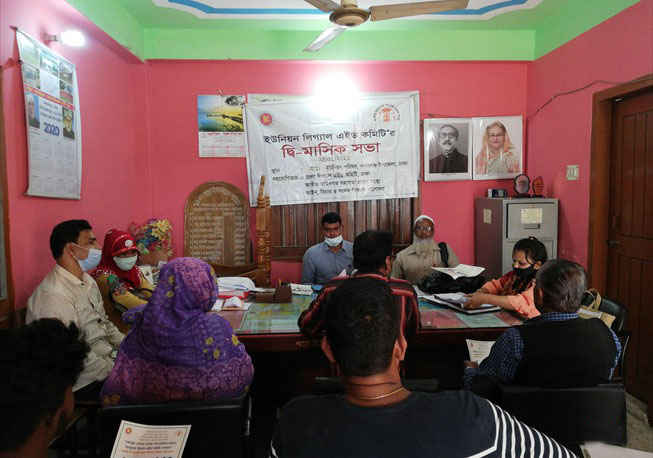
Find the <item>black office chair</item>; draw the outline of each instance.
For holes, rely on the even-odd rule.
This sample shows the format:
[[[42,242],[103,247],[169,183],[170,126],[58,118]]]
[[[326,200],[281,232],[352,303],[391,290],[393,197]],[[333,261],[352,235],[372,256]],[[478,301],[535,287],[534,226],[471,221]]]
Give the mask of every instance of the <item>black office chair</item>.
[[[611,382],[592,387],[551,389],[528,386],[499,385],[497,404],[528,426],[535,428],[564,445],[577,451],[580,444],[590,441],[596,441],[616,445],[624,445],[626,441],[626,392],[622,383]]]
[[[618,373],[620,378],[625,377],[625,355],[631,332],[625,329],[627,309],[624,305],[617,301],[603,296],[598,310],[615,316],[615,319],[611,326],[611,328],[615,333],[619,339],[622,346],[622,351],[617,366]]]
[[[100,437],[101,457],[110,456],[119,427],[122,420],[148,425],[192,425],[184,450],[184,457],[209,457],[214,456],[236,458],[251,456],[251,437],[250,430],[252,405],[250,397],[237,399],[154,405],[119,406],[103,408],[98,411]]]
[[[314,382],[313,393],[317,395],[332,394],[344,394],[344,388],[341,379],[328,377],[316,377]],[[433,392],[437,392],[439,388],[439,381],[436,379],[402,379],[403,386],[410,391]]]
[[[619,358],[616,369],[620,378],[625,377],[625,355],[631,332],[625,329],[626,324],[627,310],[623,304],[613,299],[601,295],[601,301],[597,310],[614,316],[615,318],[610,327],[618,337],[622,347],[622,351]],[[589,291],[587,295],[583,301],[582,305],[588,306],[593,303],[595,296]]]

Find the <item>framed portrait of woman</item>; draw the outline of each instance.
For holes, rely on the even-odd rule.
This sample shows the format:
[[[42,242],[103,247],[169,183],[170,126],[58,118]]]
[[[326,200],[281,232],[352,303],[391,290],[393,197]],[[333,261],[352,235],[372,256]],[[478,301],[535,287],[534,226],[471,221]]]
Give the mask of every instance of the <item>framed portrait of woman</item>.
[[[472,172],[472,137],[471,120],[467,118],[437,118],[435,119],[424,119],[423,125],[424,145],[424,181],[470,180]]]
[[[523,163],[523,149],[522,116],[506,116],[502,117],[472,118],[473,132],[473,179],[478,180],[513,178],[522,173]]]

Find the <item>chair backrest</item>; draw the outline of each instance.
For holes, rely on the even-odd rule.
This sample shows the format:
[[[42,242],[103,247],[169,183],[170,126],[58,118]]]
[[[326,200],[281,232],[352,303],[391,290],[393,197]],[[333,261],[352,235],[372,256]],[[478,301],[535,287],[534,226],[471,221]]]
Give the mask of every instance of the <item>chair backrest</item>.
[[[530,386],[500,385],[497,404],[529,426],[537,429],[566,446],[574,447],[589,441],[597,441],[617,445],[626,444],[626,416],[625,387],[620,383],[607,383],[592,387],[553,389],[548,389]]]
[[[246,457],[249,453],[249,427],[251,419],[251,397],[239,399],[208,401],[176,404],[121,406],[103,408],[98,411],[100,436],[101,456],[110,456],[121,421],[125,420],[147,425],[191,425],[183,456],[192,457],[207,457],[211,456],[228,457]]]
[[[599,311],[607,313],[616,317],[611,326],[612,330],[616,333],[621,331],[624,329],[626,318],[626,307],[618,301],[602,296],[601,302],[599,306]]]

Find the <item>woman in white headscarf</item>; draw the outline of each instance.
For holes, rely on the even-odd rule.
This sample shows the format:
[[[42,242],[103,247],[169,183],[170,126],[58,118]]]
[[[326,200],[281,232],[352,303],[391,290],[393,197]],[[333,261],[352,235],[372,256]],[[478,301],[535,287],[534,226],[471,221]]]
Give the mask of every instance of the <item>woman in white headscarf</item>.
[[[391,277],[408,280],[411,284],[416,284],[425,276],[432,272],[431,267],[454,267],[459,264],[459,260],[451,246],[443,242],[437,243],[433,240],[435,231],[433,219],[426,215],[421,215],[416,218],[413,226],[414,236],[412,245],[399,252],[393,266]]]

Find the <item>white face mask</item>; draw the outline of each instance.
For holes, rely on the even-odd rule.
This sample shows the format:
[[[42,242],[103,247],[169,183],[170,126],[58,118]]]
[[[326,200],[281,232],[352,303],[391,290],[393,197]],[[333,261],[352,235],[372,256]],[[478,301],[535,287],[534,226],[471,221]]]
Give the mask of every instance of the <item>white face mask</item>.
[[[132,269],[136,264],[138,256],[134,254],[134,256],[126,258],[122,257],[113,257],[113,259],[116,264],[120,269],[124,271],[128,271]]]
[[[81,269],[84,271],[88,271],[93,269],[97,267],[101,260],[102,252],[101,250],[94,248],[86,248],[79,245],[73,243],[73,245],[77,247],[89,251],[88,256],[84,259],[77,259]]]
[[[342,243],[343,239],[342,235],[337,236],[339,237],[331,238],[325,238],[325,241],[329,246],[334,247]]]

